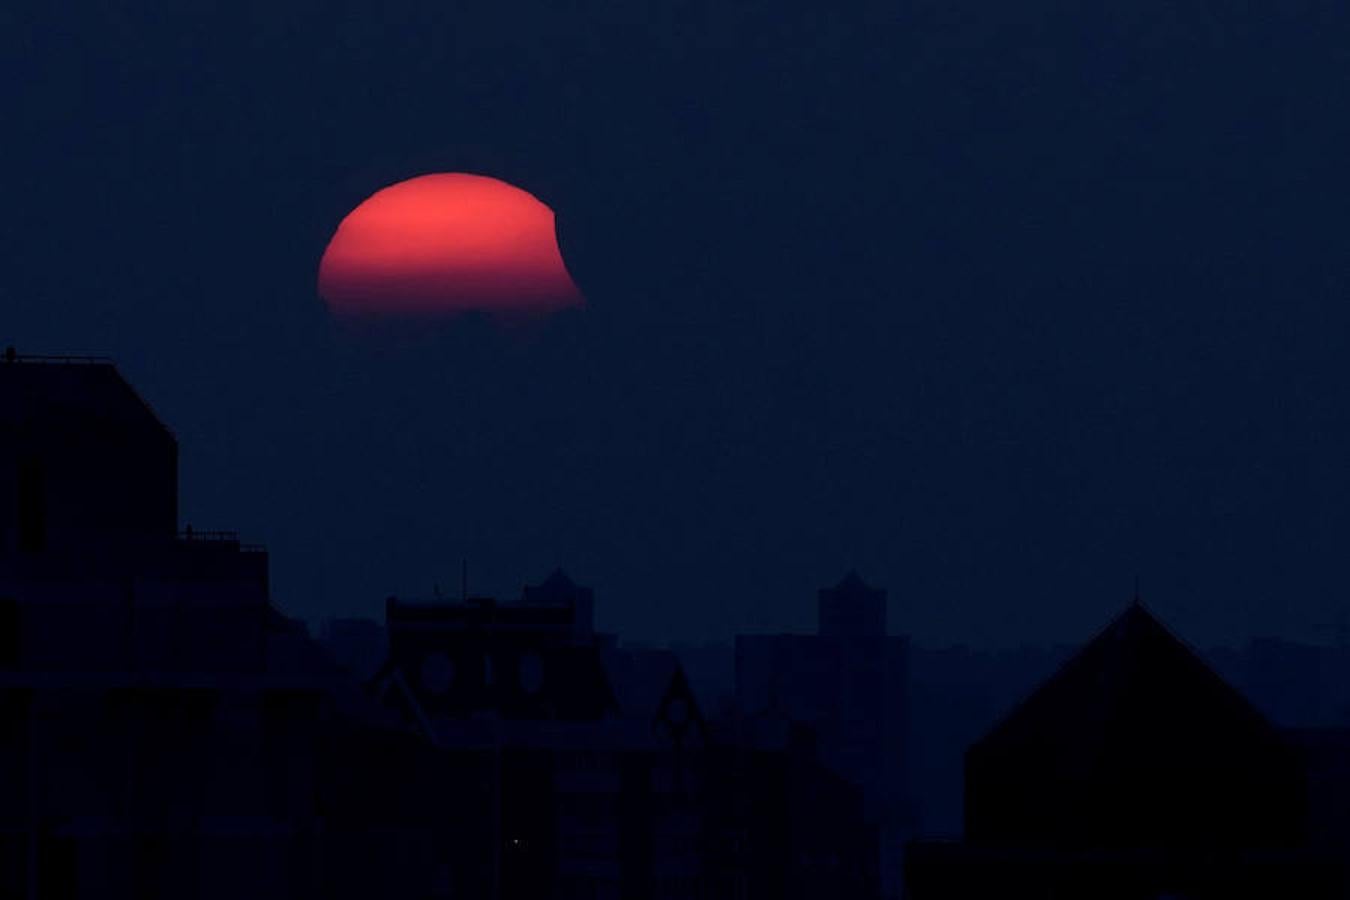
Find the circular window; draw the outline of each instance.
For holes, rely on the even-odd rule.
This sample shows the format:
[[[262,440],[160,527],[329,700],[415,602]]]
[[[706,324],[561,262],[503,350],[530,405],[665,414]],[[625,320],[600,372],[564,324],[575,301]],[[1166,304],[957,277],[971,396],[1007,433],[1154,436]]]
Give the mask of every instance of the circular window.
[[[433,694],[441,694],[447,691],[453,682],[455,672],[453,663],[443,652],[433,652],[423,658],[420,669],[420,681],[423,689]]]
[[[535,652],[526,652],[520,657],[519,666],[519,679],[522,690],[529,694],[535,694],[541,689],[544,675],[542,659]]]

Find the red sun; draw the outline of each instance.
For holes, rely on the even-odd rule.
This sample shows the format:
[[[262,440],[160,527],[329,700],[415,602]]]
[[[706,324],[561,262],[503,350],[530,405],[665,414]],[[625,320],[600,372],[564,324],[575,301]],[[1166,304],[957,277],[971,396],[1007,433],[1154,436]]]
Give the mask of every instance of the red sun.
[[[418,176],[378,191],[345,217],[328,245],[319,266],[318,293],[336,314],[346,316],[438,317],[473,311],[501,314],[544,313],[584,305],[584,299],[567,272],[557,243],[554,211],[526,191],[486,176],[453,173]]]

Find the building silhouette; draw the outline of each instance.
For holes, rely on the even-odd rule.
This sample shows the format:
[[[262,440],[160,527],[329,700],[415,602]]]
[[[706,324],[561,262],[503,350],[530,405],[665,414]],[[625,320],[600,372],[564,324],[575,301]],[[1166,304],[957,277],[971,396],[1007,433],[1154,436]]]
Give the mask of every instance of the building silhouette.
[[[1350,857],[1350,742],[1334,690],[1310,703],[1281,679],[1311,682],[1344,663],[1269,640],[1228,661],[1269,705],[1323,716],[1322,726],[1280,730],[1139,604],[1134,604],[965,753],[964,839],[905,841],[915,828],[907,768],[922,734],[910,732],[909,643],[887,633],[885,593],[852,574],[819,594],[817,634],[738,637],[734,702],[711,710],[672,651],[628,646],[595,629],[595,595],[558,570],[508,602],[468,596],[452,602],[388,598],[383,623],[332,619],[323,633],[331,654],[271,602],[267,552],[229,532],[178,527],[177,440],[107,360],[19,357],[0,360],[0,897],[36,898],[559,898],[787,900],[897,896],[901,863],[909,898],[1088,896],[1129,898],[1340,897],[1348,893],[1344,861]]]
[[[105,565],[111,557],[160,547],[177,532],[177,444],[174,437],[108,361],[95,358],[26,358],[10,355],[0,366],[0,423],[5,437],[0,449],[0,550],[35,567],[43,560],[100,557]]]
[[[107,361],[92,359],[33,359],[10,354],[0,365],[0,805],[0,897],[288,897],[312,895],[311,864],[319,850],[315,763],[338,695],[332,668],[299,626],[276,611],[269,602],[266,553],[226,532],[177,531],[177,441]]]
[[[476,773],[481,792],[446,809],[444,832],[490,834],[488,849],[457,854],[449,863],[461,891],[484,885],[492,896],[628,898],[874,896],[876,841],[863,820],[861,792],[822,765],[808,733],[782,721],[778,730],[708,719],[672,652],[625,649],[593,630],[593,595],[558,571],[510,604],[479,597],[456,602],[388,601],[389,660],[374,681],[378,697],[443,754],[446,770]]]
[[[811,728],[817,736],[820,757],[831,770],[863,790],[867,819],[878,828],[881,842],[881,878],[884,892],[894,897],[900,890],[900,862],[904,841],[912,834],[913,816],[906,783],[908,748],[908,639],[887,634],[886,592],[868,585],[852,571],[838,585],[818,592],[818,632],[814,635],[741,635],[736,638],[736,694],[739,711],[748,716],[778,715]]]
[[[1344,886],[1334,858],[1316,851],[1309,831],[1307,770],[1293,743],[1136,602],[966,753],[966,829],[963,843],[917,842],[908,849],[906,872],[908,895],[913,898],[1086,896],[1131,898],[1180,897],[1339,897]]]
[[[593,594],[558,571],[509,604],[471,596],[457,603],[388,600],[385,624],[333,621],[325,631],[341,665],[270,603],[267,553],[229,533],[177,527],[177,441],[110,363],[100,359],[19,357],[11,352],[0,365],[0,896],[31,898],[434,898],[871,897],[877,851],[857,789],[824,767],[805,731],[709,720],[672,653],[629,651],[593,629]],[[362,684],[352,675],[373,666],[375,674]]]

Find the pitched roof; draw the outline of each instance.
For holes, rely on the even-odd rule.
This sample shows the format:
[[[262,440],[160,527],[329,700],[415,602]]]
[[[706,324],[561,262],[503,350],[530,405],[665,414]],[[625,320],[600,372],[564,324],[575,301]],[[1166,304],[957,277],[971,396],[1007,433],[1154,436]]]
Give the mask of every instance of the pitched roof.
[[[1281,735],[1247,699],[1219,676],[1140,604],[1135,602],[970,749],[967,757],[986,763],[999,759],[1026,758],[1027,753],[1037,754],[1046,765],[1059,766],[1066,777],[1109,777],[1113,769],[1163,765],[1170,769],[1195,764],[1210,754],[1280,754]]]
[[[696,698],[681,665],[676,661],[672,674],[655,713],[657,728],[677,744],[683,744],[691,737],[700,742],[707,739],[707,726]]]
[[[972,748],[973,752],[1008,744],[1049,743],[1072,745],[1072,755],[1080,759],[1098,755],[1107,743],[1136,730],[1189,721],[1222,719],[1235,728],[1276,735],[1276,731],[1244,696],[1221,679],[1199,656],[1163,626],[1142,604],[1133,603]]]
[[[966,753],[966,833],[971,841],[1108,847],[1215,846],[1283,846],[1302,839],[1305,775],[1279,730],[1136,602]]]

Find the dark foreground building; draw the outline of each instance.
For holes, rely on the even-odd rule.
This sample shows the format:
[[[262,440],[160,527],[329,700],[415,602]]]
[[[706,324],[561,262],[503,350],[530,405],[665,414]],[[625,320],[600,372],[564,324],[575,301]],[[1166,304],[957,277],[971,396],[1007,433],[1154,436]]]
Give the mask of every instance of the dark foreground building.
[[[445,831],[463,835],[448,866],[457,896],[497,896],[511,898],[862,898],[875,896],[876,834],[863,823],[862,793],[821,764],[811,735],[784,722],[709,721],[671,653],[623,650],[593,630],[591,593],[557,571],[541,585],[528,587],[515,604],[474,597],[458,603],[388,601],[389,659],[375,680],[378,696],[443,755],[445,770],[471,774],[479,789],[465,792],[444,810]]]
[[[456,604],[389,601],[385,628],[330,627],[352,670],[368,664],[373,637],[387,635],[387,653],[370,684],[358,684],[270,602],[266,553],[228,533],[178,529],[177,443],[170,432],[106,360],[9,357],[0,361],[0,899],[199,898],[282,900],[635,898],[869,898],[875,894],[876,836],[864,825],[860,791],[822,766],[810,735],[776,720],[709,722],[671,654],[629,654],[593,631],[591,594],[559,572],[509,605],[475,599]]]
[[[1064,897],[1130,898],[1343,897],[1343,876],[1333,857],[1320,851],[1310,832],[1308,785],[1303,757],[1287,739],[1141,606],[1134,604],[966,754],[966,831],[964,843],[918,842],[909,846],[906,863],[907,896],[916,899],[981,897],[1024,898]]]
[[[22,358],[10,354],[0,365],[0,896],[30,898],[123,897],[318,897],[327,847],[322,804],[342,800],[317,780],[341,706],[355,701],[299,625],[278,613],[269,602],[267,554],[229,533],[177,530],[177,441],[110,364],[103,360]]]

